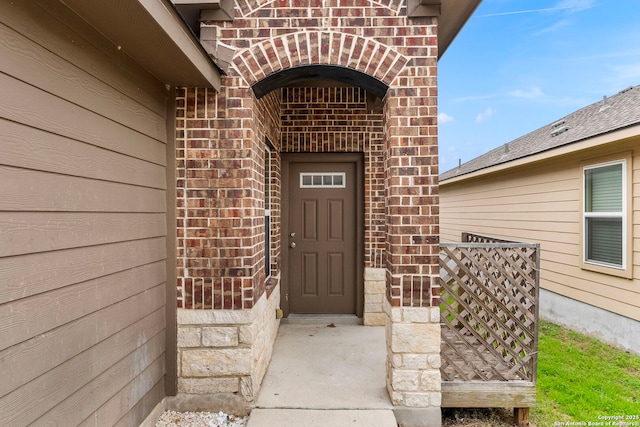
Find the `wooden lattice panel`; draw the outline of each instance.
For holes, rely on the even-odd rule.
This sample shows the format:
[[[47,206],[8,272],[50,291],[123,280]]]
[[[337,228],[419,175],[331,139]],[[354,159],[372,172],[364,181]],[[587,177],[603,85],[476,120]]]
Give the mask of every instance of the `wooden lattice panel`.
[[[537,354],[539,246],[533,244],[499,243],[464,243],[460,244],[442,244],[440,258],[441,282],[442,360],[441,372],[443,381],[535,381]]]

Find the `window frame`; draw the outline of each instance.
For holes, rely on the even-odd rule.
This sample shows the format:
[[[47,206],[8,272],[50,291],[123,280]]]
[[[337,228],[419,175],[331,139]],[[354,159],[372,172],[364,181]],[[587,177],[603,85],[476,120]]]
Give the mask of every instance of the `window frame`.
[[[299,179],[299,188],[310,189],[342,189],[346,188],[346,172],[300,172]],[[305,178],[310,178],[311,183],[305,183]],[[335,178],[337,177],[341,178],[339,182],[335,184]],[[318,178],[322,182],[316,183],[316,178]],[[331,178],[329,183],[326,182],[326,178]]]
[[[271,210],[272,198],[273,198],[271,182],[272,177],[273,157],[274,150],[273,146],[269,140],[265,138],[265,149],[264,153],[265,157],[264,164],[264,253],[265,263],[264,261],[265,279],[268,280],[272,275],[271,267],[272,253],[272,223]]]
[[[631,178],[630,173],[631,157],[629,153],[581,163],[580,169],[581,181],[580,213],[581,211],[580,262],[582,269],[627,278],[631,278],[632,271],[630,258],[632,254],[630,246],[632,239],[629,238],[630,226],[629,221],[632,216],[630,210],[630,202]],[[587,196],[587,171],[619,164],[622,166],[622,207],[620,212],[587,212],[586,208]],[[588,218],[614,218],[621,219],[622,225],[622,239],[621,243],[622,255],[622,265],[617,265],[588,259],[588,247],[587,243],[588,233]]]

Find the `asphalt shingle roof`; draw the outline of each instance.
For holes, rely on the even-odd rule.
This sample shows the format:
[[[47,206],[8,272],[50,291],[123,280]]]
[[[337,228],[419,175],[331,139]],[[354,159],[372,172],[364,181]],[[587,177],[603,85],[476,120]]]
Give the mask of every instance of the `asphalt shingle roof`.
[[[558,120],[486,153],[472,160],[441,174],[440,181],[446,180],[525,157],[607,133],[640,123],[640,85],[627,88],[610,97],[604,99],[574,112]]]

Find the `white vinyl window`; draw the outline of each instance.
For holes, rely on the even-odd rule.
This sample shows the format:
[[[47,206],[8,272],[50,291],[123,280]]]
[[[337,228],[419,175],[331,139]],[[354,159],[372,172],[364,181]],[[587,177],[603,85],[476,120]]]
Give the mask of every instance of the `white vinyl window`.
[[[271,221],[272,197],[272,188],[271,181],[273,173],[272,168],[272,151],[269,146],[268,140],[267,150],[265,150],[265,170],[264,174],[265,222],[265,274],[266,278],[269,278],[271,274],[271,246],[272,242],[271,235],[272,226]]]
[[[583,246],[585,263],[625,270],[626,266],[626,189],[626,162],[623,160],[615,162],[588,166],[583,169],[584,189],[583,224]]]

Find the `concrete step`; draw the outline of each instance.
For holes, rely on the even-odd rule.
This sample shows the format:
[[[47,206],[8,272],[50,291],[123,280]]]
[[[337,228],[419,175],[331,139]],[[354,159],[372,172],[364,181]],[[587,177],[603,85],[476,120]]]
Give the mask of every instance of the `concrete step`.
[[[291,314],[286,318],[281,319],[281,324],[302,325],[321,325],[325,326],[330,324],[339,325],[363,325],[363,319],[353,315],[320,314],[306,314],[302,315],[298,314]]]
[[[247,427],[330,427],[397,427],[397,423],[393,411],[384,409],[376,410],[339,410],[335,409],[327,410],[297,409],[254,409],[250,415]]]

